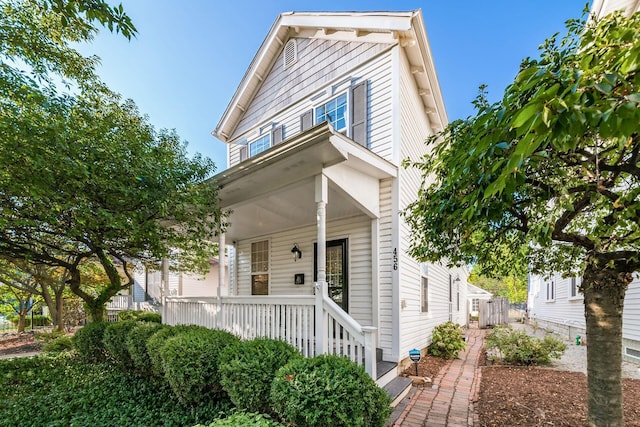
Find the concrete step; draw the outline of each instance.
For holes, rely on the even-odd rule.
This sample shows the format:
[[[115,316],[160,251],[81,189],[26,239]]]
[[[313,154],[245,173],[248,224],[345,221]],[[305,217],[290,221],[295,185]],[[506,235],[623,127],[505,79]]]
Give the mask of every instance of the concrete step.
[[[397,376],[383,387],[392,401],[391,407],[397,406],[400,401],[408,394],[410,390],[412,385],[412,381],[410,378],[406,377]]]

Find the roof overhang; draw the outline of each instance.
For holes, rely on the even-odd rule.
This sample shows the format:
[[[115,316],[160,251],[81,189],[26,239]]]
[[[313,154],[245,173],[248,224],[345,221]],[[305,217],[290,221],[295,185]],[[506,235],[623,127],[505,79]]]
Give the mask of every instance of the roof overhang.
[[[383,41],[398,43],[406,52],[416,83],[416,87],[423,102],[425,111],[435,131],[445,127],[448,120],[429,44],[421,10],[406,12],[289,12],[279,15],[252,61],[232,99],[212,134],[223,142],[229,142],[248,105],[256,94],[287,40],[300,34],[320,38],[344,39],[377,42]]]

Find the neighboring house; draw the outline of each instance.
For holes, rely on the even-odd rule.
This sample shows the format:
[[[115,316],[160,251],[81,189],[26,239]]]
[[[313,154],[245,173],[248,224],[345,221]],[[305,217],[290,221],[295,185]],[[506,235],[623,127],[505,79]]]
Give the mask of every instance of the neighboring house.
[[[571,340],[575,340],[577,334],[584,338],[586,328],[583,297],[579,291],[580,279],[575,277],[565,278],[557,274],[543,276],[531,275],[529,279],[529,286],[528,309],[530,318],[540,326],[551,329],[568,336]],[[635,280],[630,284],[625,297],[623,316],[623,357],[629,361],[640,363],[640,277],[635,274]],[[640,0],[595,0],[590,13],[596,17],[601,17],[616,10],[621,9],[628,16],[640,10]]]
[[[407,157],[417,161],[428,151],[425,140],[448,123],[421,11],[397,12],[281,13],[267,35],[213,134],[227,145],[228,169],[215,176],[211,183],[220,186],[221,207],[229,213],[229,226],[219,243],[228,250],[229,275],[219,282],[229,287],[229,298],[166,298],[166,323],[197,323],[230,330],[245,338],[264,335],[288,340],[305,354],[332,353],[347,355],[359,363],[382,385],[396,377],[412,348],[424,349],[430,344],[433,327],[449,320],[466,325],[468,317],[466,267],[449,269],[441,265],[416,262],[407,253],[412,232],[400,213],[416,197],[422,181],[419,171],[403,169],[400,162]]]
[[[467,286],[467,299],[469,306],[468,308],[470,317],[471,316],[477,319],[479,312],[480,301],[489,301],[493,296],[493,294],[479,287],[469,283]]]

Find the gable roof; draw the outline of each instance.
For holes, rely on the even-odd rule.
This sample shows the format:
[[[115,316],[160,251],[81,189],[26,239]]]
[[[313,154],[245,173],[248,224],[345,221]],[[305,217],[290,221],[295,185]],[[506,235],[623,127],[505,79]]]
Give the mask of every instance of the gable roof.
[[[279,15],[256,54],[223,115],[212,134],[222,141],[227,142],[241,119],[247,107],[258,91],[280,52],[289,38],[303,35],[311,37],[358,40],[372,42],[396,42],[405,50],[418,90],[423,102],[425,110],[434,128],[441,129],[447,124],[448,120],[428,41],[421,10],[406,12],[287,12]]]

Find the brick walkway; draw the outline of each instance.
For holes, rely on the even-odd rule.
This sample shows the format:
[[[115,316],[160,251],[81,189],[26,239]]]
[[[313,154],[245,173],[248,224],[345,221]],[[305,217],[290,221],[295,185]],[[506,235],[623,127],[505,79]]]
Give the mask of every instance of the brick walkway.
[[[477,329],[470,329],[466,332],[467,338],[467,346],[465,351],[443,368],[438,376],[434,379],[432,387],[422,387],[417,390],[393,426],[402,427],[475,427],[479,425],[478,419],[474,412],[474,404],[477,400],[477,396],[480,379],[480,371],[477,367],[484,339],[485,331]]]

